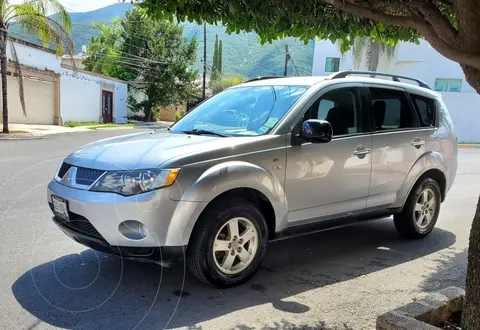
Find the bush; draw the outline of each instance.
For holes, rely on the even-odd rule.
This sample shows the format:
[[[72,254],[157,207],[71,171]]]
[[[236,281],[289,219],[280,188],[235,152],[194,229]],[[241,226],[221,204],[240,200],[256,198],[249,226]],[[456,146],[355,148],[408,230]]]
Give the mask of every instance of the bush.
[[[215,94],[219,93],[225,89],[242,83],[245,82],[245,78],[240,76],[232,76],[228,77],[222,77],[219,79],[211,82],[209,87],[212,89],[213,94]]]
[[[176,117],[176,121],[180,120],[186,113],[184,112],[186,111],[180,111],[175,113]]]

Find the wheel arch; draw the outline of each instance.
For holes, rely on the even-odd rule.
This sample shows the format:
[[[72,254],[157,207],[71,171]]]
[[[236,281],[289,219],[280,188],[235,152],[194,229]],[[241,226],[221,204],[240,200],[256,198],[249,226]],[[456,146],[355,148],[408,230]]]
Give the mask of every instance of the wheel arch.
[[[220,203],[224,199],[228,199],[241,198],[246,200],[254,204],[262,214],[264,216],[267,226],[268,230],[269,238],[272,238],[275,232],[276,222],[275,211],[273,206],[269,199],[261,192],[255,189],[251,188],[242,187],[240,188],[235,188],[224,192],[215,197],[214,199],[209,202],[200,214],[192,229],[192,233],[194,232],[199,223],[198,219],[199,219],[212,208],[215,204]]]
[[[232,161],[218,164],[207,169],[184,191],[177,207],[168,232],[167,241],[180,241],[179,234],[183,243],[188,243],[200,218],[209,207],[223,198],[239,197],[247,199],[259,207],[260,212],[266,218],[270,238],[277,231],[286,227],[287,217],[287,203],[282,183],[268,171],[257,165],[242,161]]]
[[[447,179],[444,173],[447,169],[446,161],[440,153],[434,152],[429,152],[416,162],[409,172],[397,194],[397,201],[396,205],[400,212],[412,190],[418,182],[426,177],[430,177],[436,181],[440,187],[441,191],[441,200],[444,201],[446,195],[447,185]]]

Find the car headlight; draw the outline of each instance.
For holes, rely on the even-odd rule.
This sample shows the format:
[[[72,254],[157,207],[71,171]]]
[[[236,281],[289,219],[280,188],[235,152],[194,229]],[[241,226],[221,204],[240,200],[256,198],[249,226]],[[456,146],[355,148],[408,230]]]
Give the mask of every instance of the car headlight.
[[[147,170],[125,171],[114,171],[108,172],[99,179],[90,189],[91,191],[106,192],[112,192],[127,196],[134,195],[150,191],[172,185],[180,172],[179,168],[175,169],[155,169]]]

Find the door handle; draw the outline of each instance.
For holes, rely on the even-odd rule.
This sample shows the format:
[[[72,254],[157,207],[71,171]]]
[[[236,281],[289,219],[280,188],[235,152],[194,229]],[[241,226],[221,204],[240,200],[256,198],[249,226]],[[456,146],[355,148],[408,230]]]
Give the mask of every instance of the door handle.
[[[362,158],[367,154],[371,153],[371,149],[366,148],[362,145],[361,145],[357,147],[353,153],[355,155],[359,157],[360,158]]]
[[[415,138],[411,144],[418,149],[419,148],[426,143],[424,142],[426,141],[423,141],[419,138]]]

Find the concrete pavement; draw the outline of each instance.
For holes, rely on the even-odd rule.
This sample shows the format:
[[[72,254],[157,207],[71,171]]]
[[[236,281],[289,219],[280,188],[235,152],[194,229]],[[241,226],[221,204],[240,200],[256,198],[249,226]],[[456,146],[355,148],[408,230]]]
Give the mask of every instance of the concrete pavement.
[[[74,148],[96,139],[133,132],[105,131],[30,141],[0,141],[0,243],[0,329],[161,329],[165,328],[220,329],[373,329],[377,315],[421,297],[427,292],[451,285],[462,286],[464,282],[469,231],[480,187],[480,149],[461,149],[459,155],[459,168],[456,181],[445,202],[436,229],[425,240],[411,241],[399,238],[389,218],[270,244],[263,267],[251,281],[240,287],[228,290],[214,289],[201,284],[180,264],[167,269],[154,265],[126,261],[85,248],[69,239],[55,227],[51,220],[51,213],[45,201],[45,188],[62,159]]]

